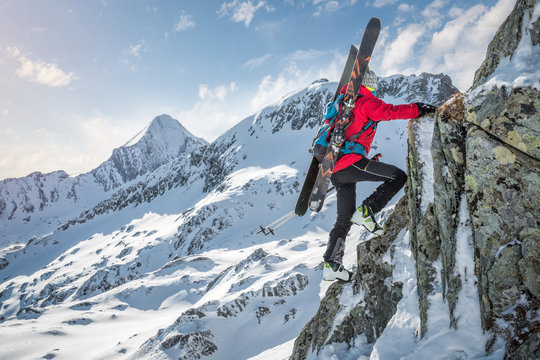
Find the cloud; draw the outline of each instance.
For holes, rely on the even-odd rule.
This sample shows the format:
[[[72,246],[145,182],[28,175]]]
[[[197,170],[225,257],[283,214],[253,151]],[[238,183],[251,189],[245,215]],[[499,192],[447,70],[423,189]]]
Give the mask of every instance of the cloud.
[[[396,39],[386,46],[382,60],[381,70],[388,73],[399,72],[400,66],[409,62],[410,62],[413,55],[413,49],[416,44],[425,31],[425,26],[418,24],[410,24],[400,31]]]
[[[238,109],[232,110],[228,108],[226,103],[213,101],[208,99],[203,100],[195,103],[191,109],[180,111],[176,117],[187,129],[195,135],[201,137],[210,142],[214,141],[216,138],[239,122],[241,118],[238,114]],[[204,114],[204,121],[201,121],[201,114]]]
[[[403,12],[408,12],[414,9],[414,6],[405,3],[401,3],[398,7],[398,11]]]
[[[482,5],[475,5],[468,9],[452,8],[450,14],[453,18],[445,24],[441,30],[434,33],[425,49],[425,55],[422,59],[420,66],[424,71],[449,73],[458,88],[467,89],[471,84],[476,70],[484,59],[488,45],[500,25],[508,15],[514,6],[514,0],[500,0],[494,7],[488,8]]]
[[[20,67],[16,71],[17,76],[28,81],[37,83],[53,87],[61,87],[69,85],[73,81],[77,79],[73,72],[67,73],[60,69],[58,65],[54,63],[48,63],[39,59],[33,60],[22,54],[20,50],[16,47],[7,47],[6,51],[10,57],[16,58],[20,62]]]
[[[355,5],[357,2],[357,0],[340,1],[334,0],[313,0],[313,5],[317,6],[315,12],[313,14],[314,17],[318,17],[325,13],[332,13],[342,8],[349,6]]]
[[[130,45],[123,50],[123,55],[120,59],[121,63],[125,64],[130,72],[135,72],[140,68],[133,63],[134,59],[141,58],[141,54],[148,51],[148,44],[144,39],[140,39],[136,45]]]
[[[6,129],[0,131],[2,146],[0,150],[0,178],[25,176],[34,171],[49,172],[62,169],[72,175],[76,175],[93,169],[110,157],[111,149],[122,145],[128,135],[136,133],[136,129],[131,128],[133,121],[127,126],[120,123],[117,119],[113,120],[100,114],[87,116],[71,115],[59,122],[51,121],[42,122],[41,126],[48,125],[48,127],[38,127],[33,131],[23,130]]]
[[[245,67],[243,68],[254,69],[261,66],[262,65],[269,59],[273,56],[269,54],[266,54],[262,56],[248,61],[242,66]]]
[[[124,51],[124,54],[127,55],[136,57],[140,57],[141,52],[146,52],[148,48],[144,39],[141,39],[137,44],[128,46]]]
[[[207,85],[203,84],[199,85],[199,90],[198,94],[200,99],[217,99],[223,101],[230,92],[234,92],[238,90],[236,83],[232,82],[227,85],[220,85],[212,89]]]
[[[271,7],[267,6],[265,1],[261,0],[255,4],[250,0],[245,1],[235,0],[234,1],[228,2],[223,3],[218,13],[219,17],[229,16],[232,21],[237,22],[243,22],[247,28],[250,24],[254,17],[256,12],[262,9],[269,11],[273,10]]]
[[[417,23],[410,23],[402,29],[398,29],[398,35],[392,39],[387,35],[385,41],[377,44],[375,60],[380,58],[380,75],[388,75],[398,73],[406,74],[428,72],[449,74],[453,80],[454,85],[463,90],[467,89],[472,83],[474,73],[485,57],[485,53],[488,45],[500,25],[508,15],[515,4],[515,0],[499,0],[494,6],[490,7],[478,4],[467,7],[459,7],[442,0],[434,0],[421,13]]]
[[[378,8],[393,4],[397,2],[399,0],[374,0],[372,6]]]
[[[251,107],[253,111],[259,111],[262,107],[280,100],[286,94],[306,86],[317,79],[323,78],[338,81],[345,62],[345,55],[331,52],[323,52],[316,50],[299,50],[282,57],[283,63],[281,71],[276,76],[269,75],[263,76],[251,101]]]
[[[46,31],[46,28],[44,27],[35,26],[37,27],[33,27],[31,30],[32,33],[41,33]]]
[[[175,32],[179,32],[187,30],[191,28],[195,28],[196,24],[194,20],[192,15],[188,14],[184,11],[183,10],[177,21],[174,25],[173,28]]]
[[[428,29],[432,29],[436,27],[441,25],[442,20],[445,15],[441,10],[445,5],[445,0],[435,0],[427,6],[421,13],[423,17],[423,23]]]

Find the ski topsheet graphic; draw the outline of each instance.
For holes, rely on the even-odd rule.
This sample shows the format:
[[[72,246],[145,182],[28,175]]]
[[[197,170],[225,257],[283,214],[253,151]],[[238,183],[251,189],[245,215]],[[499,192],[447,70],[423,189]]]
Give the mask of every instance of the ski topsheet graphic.
[[[313,185],[311,196],[309,200],[309,208],[316,212],[321,210],[325,199],[333,170],[341,148],[345,140],[345,131],[349,123],[351,114],[359,92],[361,84],[379,34],[381,26],[381,21],[377,18],[371,18],[365,30],[347,85],[347,89],[341,107],[340,115],[336,121],[335,127],[331,136],[326,154],[322,162],[319,166],[319,170]],[[338,86],[338,93],[340,89]]]
[[[295,207],[295,215],[302,216],[307,212],[309,200],[319,169],[319,163],[313,155],[313,157],[301,191]],[[349,79],[358,51],[355,46],[351,45],[350,51],[336,91],[332,101],[335,101],[342,87],[346,84]]]

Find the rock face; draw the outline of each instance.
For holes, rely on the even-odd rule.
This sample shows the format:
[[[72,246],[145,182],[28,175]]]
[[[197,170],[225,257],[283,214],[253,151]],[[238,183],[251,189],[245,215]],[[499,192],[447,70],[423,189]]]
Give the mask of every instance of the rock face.
[[[464,321],[456,312],[472,279],[477,292],[481,327],[487,336],[484,346],[486,357],[495,352],[506,358],[540,358],[540,143],[540,84],[537,70],[540,66],[539,57],[524,58],[524,48],[534,55],[539,51],[540,35],[539,6],[536,1],[518,0],[512,13],[500,28],[488,49],[486,59],[476,73],[474,83],[469,93],[456,95],[441,108],[434,117],[411,121],[409,129],[408,179],[405,196],[396,207],[385,227],[386,233],[358,246],[358,270],[351,284],[332,284],[315,315],[296,340],[291,359],[303,359],[342,345],[355,354],[369,355],[381,335],[389,325],[403,296],[400,282],[392,276],[393,260],[391,249],[399,231],[405,228],[416,267],[418,323],[416,339],[421,342],[430,330],[433,298],[442,298],[447,307],[447,322],[458,334]],[[465,246],[471,254],[471,263],[474,269],[463,267],[463,250],[458,250],[465,238],[471,241]],[[518,83],[499,67],[523,69]],[[354,302],[345,306],[343,292],[351,287]],[[430,123],[433,130],[426,153],[426,128]],[[364,337],[369,346],[357,344],[359,337]]]
[[[392,245],[398,233],[406,226],[407,212],[405,197],[396,206],[394,211],[387,221],[385,234],[370,241],[361,243],[358,248],[358,267],[351,285],[338,282],[331,285],[326,294],[316,315],[304,328],[302,332],[295,342],[294,351],[290,359],[305,359],[308,354],[316,353],[326,345],[330,343],[349,343],[359,334],[364,334],[369,343],[375,342],[396,310],[397,303],[401,300],[403,283],[392,281],[392,266],[385,257],[388,252],[393,253]],[[341,303],[344,298],[354,299],[353,306]],[[336,327],[335,321],[338,316],[346,316]]]
[[[453,94],[458,91],[452,84],[451,78],[447,75],[441,74],[434,75],[434,74],[423,73],[419,76],[413,75],[407,76],[399,75],[395,75],[378,79],[377,97],[386,98],[388,102],[392,102],[390,98],[399,98],[409,102],[423,102],[433,104],[440,104]]]

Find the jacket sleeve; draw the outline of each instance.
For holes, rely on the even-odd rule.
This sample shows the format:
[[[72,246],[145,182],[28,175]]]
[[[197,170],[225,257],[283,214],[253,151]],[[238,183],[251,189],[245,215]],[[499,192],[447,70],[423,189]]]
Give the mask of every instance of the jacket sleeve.
[[[396,105],[388,104],[377,98],[368,98],[363,103],[359,110],[365,114],[370,120],[377,121],[384,121],[402,119],[410,119],[415,118],[419,115],[419,111],[417,105],[413,103],[401,105]]]

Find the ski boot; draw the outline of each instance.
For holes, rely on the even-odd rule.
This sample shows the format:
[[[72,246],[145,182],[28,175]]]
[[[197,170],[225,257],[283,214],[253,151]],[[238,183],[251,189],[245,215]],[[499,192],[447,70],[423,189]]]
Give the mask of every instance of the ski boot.
[[[367,230],[376,235],[382,235],[383,231],[383,227],[382,227],[377,223],[372,210],[370,206],[366,205],[361,205],[353,215],[350,221],[355,224],[364,226]]]
[[[351,271],[345,269],[342,264],[339,264],[331,261],[327,261],[324,265],[323,276],[323,281],[330,281],[339,280],[347,282],[351,280],[353,275]]]

